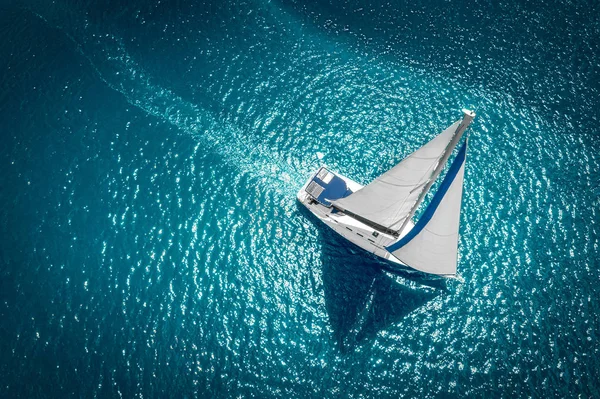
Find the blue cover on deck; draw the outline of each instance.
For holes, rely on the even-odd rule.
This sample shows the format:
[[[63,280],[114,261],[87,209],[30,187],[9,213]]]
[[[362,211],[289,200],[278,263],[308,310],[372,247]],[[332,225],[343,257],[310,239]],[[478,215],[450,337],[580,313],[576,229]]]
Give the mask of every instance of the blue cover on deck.
[[[320,203],[326,206],[331,206],[331,203],[327,200],[335,200],[346,197],[353,193],[347,186],[345,181],[341,178],[329,171],[328,172],[333,174],[333,176],[329,182],[330,183],[326,183],[318,177],[319,173],[314,176],[312,180],[313,181],[323,187],[324,189],[320,195],[315,199]]]

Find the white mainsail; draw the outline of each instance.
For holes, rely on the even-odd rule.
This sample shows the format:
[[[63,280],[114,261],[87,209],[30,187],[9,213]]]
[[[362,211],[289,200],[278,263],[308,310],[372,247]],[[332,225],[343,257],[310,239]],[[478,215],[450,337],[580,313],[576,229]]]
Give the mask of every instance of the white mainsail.
[[[425,145],[414,152],[393,168],[356,192],[344,198],[331,202],[335,207],[357,216],[364,221],[371,223],[392,232],[400,232],[413,215],[421,200],[441,171],[448,157],[456,145],[462,134],[474,117],[473,113],[466,110],[464,120],[456,122]]]
[[[465,141],[448,171],[437,192],[419,220],[413,229],[400,240],[386,248],[395,257],[410,267],[424,272],[441,275],[456,275],[457,264],[459,227],[462,191],[464,176],[464,166],[466,155],[467,142]]]

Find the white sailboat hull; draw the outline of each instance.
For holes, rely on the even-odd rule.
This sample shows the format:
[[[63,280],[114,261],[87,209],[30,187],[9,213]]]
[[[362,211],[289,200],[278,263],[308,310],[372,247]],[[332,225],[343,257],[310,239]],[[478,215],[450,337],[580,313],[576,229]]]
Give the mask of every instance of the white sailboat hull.
[[[411,222],[408,224],[399,237],[395,237],[377,230],[342,212],[336,211],[333,207],[324,205],[318,202],[306,189],[309,185],[323,168],[319,168],[299,191],[297,195],[298,201],[303,205],[322,222],[344,238],[361,248],[376,255],[381,258],[403,266],[408,267],[384,248],[405,235],[415,225]],[[347,188],[354,192],[363,187],[360,184],[342,175],[328,171],[334,176],[343,180],[346,184]]]

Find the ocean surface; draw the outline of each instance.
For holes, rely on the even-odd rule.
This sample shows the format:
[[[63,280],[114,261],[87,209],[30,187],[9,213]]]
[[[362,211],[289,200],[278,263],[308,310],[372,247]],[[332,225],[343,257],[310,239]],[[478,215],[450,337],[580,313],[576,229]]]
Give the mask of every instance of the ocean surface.
[[[392,398],[485,397],[600,397],[600,4],[597,0],[549,1],[251,0],[234,2],[31,0],[2,0],[0,10],[0,397],[119,397]],[[321,162],[365,185],[460,117],[463,106],[478,112],[471,128],[461,220],[459,280],[432,280],[388,271],[385,264],[334,235],[298,206],[294,195]]]

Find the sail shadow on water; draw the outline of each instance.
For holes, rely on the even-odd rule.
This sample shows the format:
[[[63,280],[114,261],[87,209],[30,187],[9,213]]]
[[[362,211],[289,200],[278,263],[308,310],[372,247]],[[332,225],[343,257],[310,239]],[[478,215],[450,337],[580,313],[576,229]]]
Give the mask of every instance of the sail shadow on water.
[[[323,266],[322,275],[325,304],[333,332],[335,342],[342,352],[350,351],[359,345],[375,338],[378,332],[393,326],[413,311],[424,305],[446,290],[445,280],[441,279],[433,280],[424,276],[405,273],[401,270],[391,269],[382,261],[373,255],[350,243],[340,237],[324,225],[316,224],[320,235],[321,253]],[[299,212],[309,219],[316,217],[302,206],[298,206]]]
[[[368,307],[365,311],[360,329],[357,329],[348,337],[354,341],[349,341],[348,344],[359,343],[373,339],[379,331],[386,329],[403,320],[407,315],[423,306],[444,292],[444,289],[435,289],[411,288],[382,273],[376,280],[372,290],[372,297]]]

